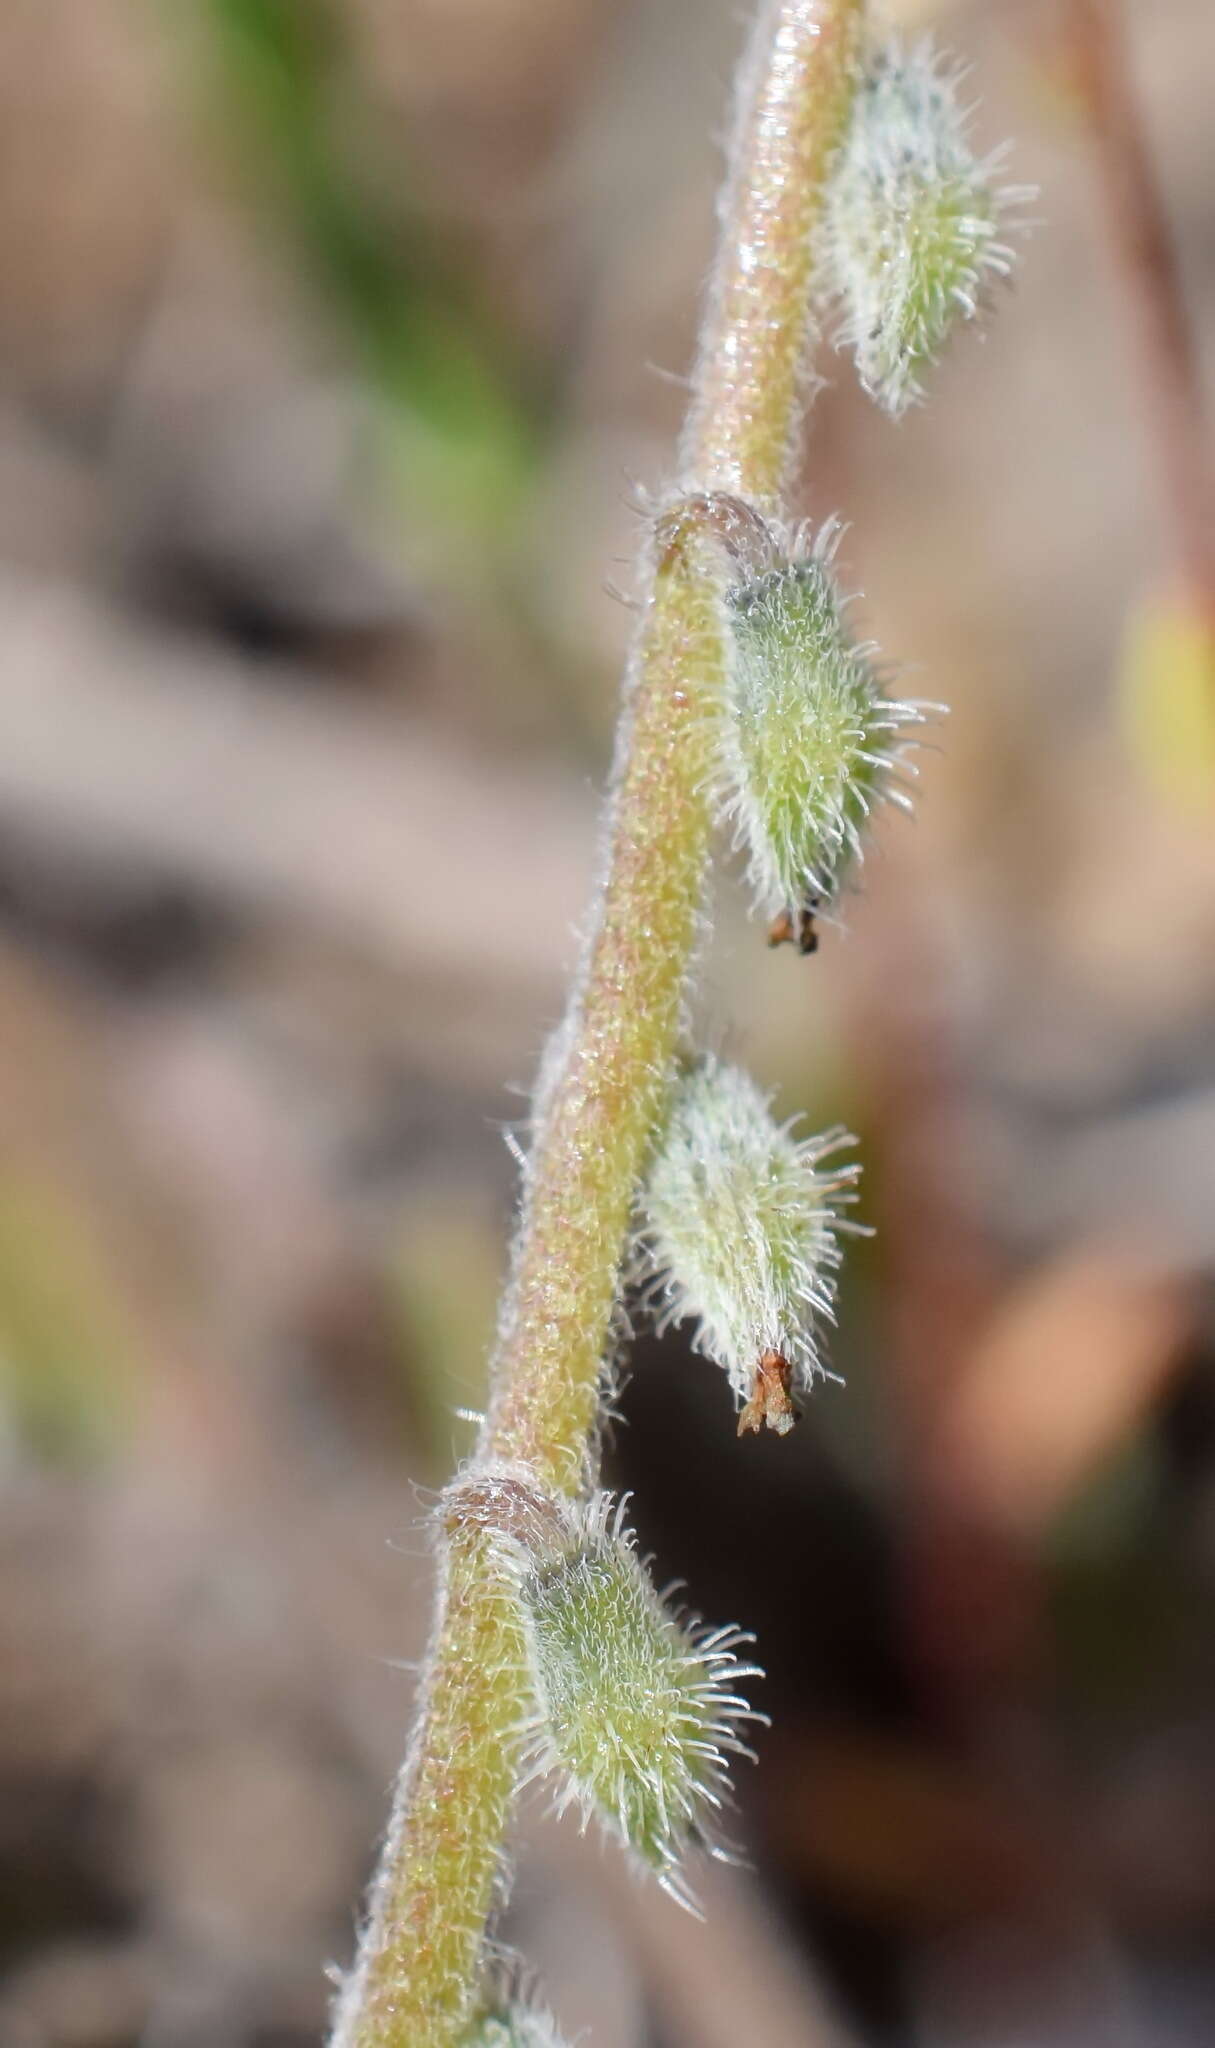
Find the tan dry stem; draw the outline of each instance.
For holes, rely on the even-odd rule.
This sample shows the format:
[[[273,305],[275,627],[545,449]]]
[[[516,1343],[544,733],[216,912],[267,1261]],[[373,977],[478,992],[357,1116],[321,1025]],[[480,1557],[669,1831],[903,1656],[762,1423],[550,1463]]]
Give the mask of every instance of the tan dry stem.
[[[493,1371],[492,1407],[474,1465],[525,1467],[540,1486],[572,1494],[582,1487],[636,1185],[663,1106],[701,917],[709,846],[707,716],[722,679],[719,550],[723,504],[691,496],[659,522],[611,803],[607,869],[584,967],[541,1090],[527,1192]],[[517,1727],[525,1705],[521,1644],[487,1531],[474,1525],[453,1531],[444,1550],[440,1625],[429,1662],[420,1726],[400,1784],[356,1968],[339,2003],[332,2048],[455,2048],[472,2009],[487,1916],[493,1902],[516,1768]],[[810,333],[811,242],[826,165],[845,117],[860,29],[861,0],[769,0],[761,7],[744,66],[718,259],[682,458],[689,493],[732,493],[742,500],[740,529],[759,524],[748,503],[778,513],[803,397]]]

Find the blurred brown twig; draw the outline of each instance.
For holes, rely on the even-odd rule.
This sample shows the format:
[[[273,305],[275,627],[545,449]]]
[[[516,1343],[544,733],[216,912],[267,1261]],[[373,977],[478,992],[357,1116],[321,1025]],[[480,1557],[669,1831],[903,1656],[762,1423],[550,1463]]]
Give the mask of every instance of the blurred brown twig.
[[[1138,346],[1143,398],[1170,513],[1181,571],[1205,617],[1215,625],[1215,489],[1198,364],[1175,252],[1141,114],[1118,0],[1070,0],[1066,26],[1071,66],[1089,118],[1109,237]]]

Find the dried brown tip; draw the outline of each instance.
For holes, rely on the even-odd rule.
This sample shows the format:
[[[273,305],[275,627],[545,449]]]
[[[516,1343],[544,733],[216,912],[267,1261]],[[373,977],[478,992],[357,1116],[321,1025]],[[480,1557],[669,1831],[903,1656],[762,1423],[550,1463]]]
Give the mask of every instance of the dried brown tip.
[[[768,933],[768,945],[774,948],[785,943],[796,944],[800,953],[804,956],[812,955],[818,948],[818,935],[815,924],[816,903],[809,903],[797,912],[796,916],[789,910],[782,911],[770,925]]]
[[[765,1424],[779,1435],[787,1435],[798,1419],[799,1412],[790,1394],[791,1364],[775,1350],[763,1353],[756,1369],[751,1396],[739,1415],[737,1432],[740,1437],[749,1433],[759,1433]]]

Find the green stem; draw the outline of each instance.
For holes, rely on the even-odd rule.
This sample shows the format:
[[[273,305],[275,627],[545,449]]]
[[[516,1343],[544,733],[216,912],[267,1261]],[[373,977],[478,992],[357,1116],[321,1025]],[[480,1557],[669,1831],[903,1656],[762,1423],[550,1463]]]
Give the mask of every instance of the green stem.
[[[808,360],[816,332],[810,308],[817,224],[830,159],[842,135],[850,102],[864,11],[863,0],[803,0],[763,9],[742,69],[728,180],[720,208],[721,234],[681,450],[683,474],[690,487],[732,492],[768,512],[781,511],[804,404],[811,391]]]
[[[663,526],[638,656],[599,918],[570,1022],[556,1040],[560,1070],[542,1094],[527,1197],[493,1374],[494,1396],[483,1455],[492,1462],[526,1464],[543,1484],[571,1493],[583,1483],[602,1367],[639,1172],[659,1115],[676,1041],[704,886],[710,824],[705,788],[710,768],[707,710],[723,681],[717,581],[696,516],[674,516]]]
[[[766,0],[744,63],[719,252],[682,453],[688,499],[655,523],[651,585],[634,662],[611,800],[607,863],[582,972],[541,1081],[526,1196],[493,1371],[493,1399],[475,1463],[525,1466],[541,1485],[572,1493],[586,1482],[602,1372],[636,1188],[668,1085],[701,918],[709,850],[708,732],[724,664],[720,625],[720,512],[694,493],[725,492],[779,511],[804,392],[811,327],[812,240],[827,161],[847,111],[863,0]],[[440,1615],[416,1738],[401,1780],[357,1966],[340,2001],[332,2048],[454,2048],[472,2009],[487,1915],[493,1902],[515,1777],[518,1725],[526,1703],[521,1650],[509,1598],[494,1574],[484,1531],[457,1523],[446,1538]]]

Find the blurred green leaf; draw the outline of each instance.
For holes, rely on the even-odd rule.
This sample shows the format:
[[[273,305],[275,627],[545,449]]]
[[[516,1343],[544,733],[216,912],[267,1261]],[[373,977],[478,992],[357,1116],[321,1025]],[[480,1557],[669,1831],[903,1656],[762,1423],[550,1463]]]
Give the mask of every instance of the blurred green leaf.
[[[108,1454],[127,1432],[133,1404],[134,1366],[113,1292],[86,1221],[53,1185],[10,1170],[0,1177],[0,1393],[16,1429],[45,1457],[87,1461]]]
[[[341,15],[324,0],[195,0],[216,59],[216,91],[238,115],[244,140],[311,270],[358,345],[368,375],[389,402],[392,434],[413,503],[424,503],[427,526],[447,529],[450,535],[489,540],[503,526],[530,478],[537,422],[509,365],[517,352],[461,271],[394,143],[390,161],[355,84]]]
[[[1199,608],[1189,600],[1153,598],[1133,611],[1126,625],[1118,688],[1125,740],[1142,771],[1165,801],[1204,815],[1215,805],[1215,635]]]

